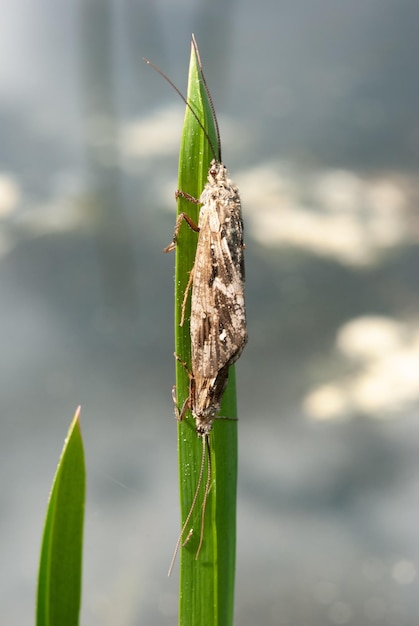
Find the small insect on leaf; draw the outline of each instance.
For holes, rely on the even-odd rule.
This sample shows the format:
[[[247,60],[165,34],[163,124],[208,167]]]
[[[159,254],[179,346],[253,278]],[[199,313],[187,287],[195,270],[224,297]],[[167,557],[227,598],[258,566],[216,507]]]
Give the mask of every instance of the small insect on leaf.
[[[189,389],[188,396],[179,412],[175,393],[175,413],[179,422],[184,418],[188,408],[195,420],[196,432],[203,442],[200,473],[194,497],[180,534],[170,568],[169,575],[196,504],[203,477],[205,464],[207,462],[207,476],[202,506],[201,534],[196,556],[198,557],[203,541],[205,508],[211,485],[211,457],[210,436],[214,419],[218,419],[222,398],[228,382],[229,369],[240,357],[248,340],[244,292],[244,249],[241,204],[238,188],[230,179],[226,168],[221,161],[221,144],[218,124],[212,99],[203,71],[196,40],[192,36],[192,43],[198,64],[200,80],[206,93],[212,115],[216,143],[207,132],[194,107],[165,74],[149,61],[145,60],[168,81],[185,103],[200,128],[212,154],[205,185],[197,200],[188,190],[178,190],[175,197],[200,205],[198,224],[184,210],[178,215],[172,242],[165,248],[165,252],[173,251],[177,246],[179,233],[183,221],[198,234],[195,256],[183,298],[180,326],[186,320],[188,292],[191,288],[190,320],[191,368],[179,356],[175,355],[184,368],[189,378]],[[185,540],[187,544],[192,528]]]

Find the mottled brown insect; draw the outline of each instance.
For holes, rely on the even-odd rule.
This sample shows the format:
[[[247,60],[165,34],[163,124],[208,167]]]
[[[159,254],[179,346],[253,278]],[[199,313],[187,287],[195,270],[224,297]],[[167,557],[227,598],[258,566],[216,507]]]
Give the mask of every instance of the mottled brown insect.
[[[184,220],[198,235],[196,254],[183,302],[181,326],[184,322],[188,291],[192,288],[190,322],[191,350],[191,372],[176,354],[189,375],[189,395],[179,412],[175,391],[173,395],[177,420],[181,421],[189,408],[195,420],[197,435],[203,439],[202,463],[198,484],[191,507],[181,531],[169,572],[172,568],[176,554],[193,511],[201,485],[206,457],[208,462],[208,473],[203,501],[201,535],[196,557],[201,549],[204,527],[205,506],[211,482],[210,434],[214,420],[217,416],[228,380],[229,368],[240,356],[247,342],[247,331],[244,292],[244,258],[243,227],[239,191],[229,178],[227,170],[221,160],[221,145],[218,124],[211,96],[204,75],[197,45],[194,36],[192,42],[198,63],[200,74],[212,111],[217,137],[217,151],[214,147],[195,111],[178,89],[158,68],[148,61],[172,86],[190,109],[210,144],[213,154],[205,186],[198,200],[183,191],[179,191],[175,194],[201,205],[197,226],[185,212],[178,216],[172,243],[165,248],[165,253],[175,249],[181,224]]]
[[[195,38],[193,44],[198,61],[201,75],[212,110],[218,139],[217,152],[211,162],[206,183],[198,201],[183,191],[177,191],[177,196],[181,196],[201,205],[197,226],[185,212],[178,216],[172,243],[165,248],[165,252],[173,250],[176,246],[179,229],[184,219],[193,230],[198,231],[198,238],[195,258],[184,300],[181,324],[183,324],[188,288],[192,285],[190,326],[193,376],[200,376],[214,380],[221,369],[236,362],[240,356],[247,342],[247,331],[244,292],[244,259],[243,224],[241,213],[241,203],[238,188],[229,178],[227,169],[221,161],[221,145],[218,125],[211,96],[206,83]],[[194,407],[198,413],[207,410],[199,392],[195,397]]]

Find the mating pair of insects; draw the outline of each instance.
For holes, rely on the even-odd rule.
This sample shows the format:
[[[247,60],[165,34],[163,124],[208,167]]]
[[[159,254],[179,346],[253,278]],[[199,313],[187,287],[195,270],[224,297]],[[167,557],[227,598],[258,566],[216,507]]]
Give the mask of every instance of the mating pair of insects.
[[[191,369],[176,355],[187,371],[189,378],[189,394],[182,407],[178,409],[175,388],[173,392],[176,418],[181,422],[189,408],[195,421],[197,435],[202,438],[203,445],[201,469],[195,494],[188,514],[182,527],[169,572],[171,572],[177,552],[193,512],[201,485],[206,456],[208,464],[208,472],[203,501],[201,535],[196,555],[198,559],[203,539],[205,507],[211,484],[211,462],[210,433],[220,407],[223,395],[227,385],[230,366],[234,364],[240,356],[247,342],[247,333],[244,294],[244,259],[243,226],[241,214],[241,204],[238,190],[228,177],[228,173],[221,160],[221,145],[218,124],[212,99],[205,79],[195,38],[192,35],[192,44],[198,65],[200,79],[207,95],[213,118],[217,140],[216,150],[197,113],[175,85],[157,67],[147,60],[171,85],[181,97],[195,118],[211,148],[213,158],[210,164],[207,180],[199,199],[194,198],[183,190],[176,192],[176,197],[182,197],[200,205],[198,225],[185,213],[180,213],[177,220],[172,243],[164,249],[166,253],[176,248],[179,230],[184,220],[198,235],[195,258],[183,300],[181,326],[184,322],[188,292],[192,288],[190,322],[191,354]]]

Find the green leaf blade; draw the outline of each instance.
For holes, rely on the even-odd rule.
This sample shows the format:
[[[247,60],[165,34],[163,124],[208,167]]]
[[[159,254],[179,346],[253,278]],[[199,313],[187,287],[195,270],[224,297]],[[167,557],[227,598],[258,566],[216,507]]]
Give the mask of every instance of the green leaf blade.
[[[195,557],[201,528],[201,511],[204,488],[203,484],[188,528],[193,528],[193,535],[180,551],[180,579],[179,624],[183,626],[230,626],[233,621],[234,584],[235,572],[237,457],[237,418],[234,367],[230,367],[228,386],[224,396],[220,415],[231,419],[216,419],[210,436],[212,475],[211,487],[205,517],[205,530],[202,548],[197,561]],[[179,189],[198,199],[207,180],[210,162],[217,154],[217,135],[210,104],[202,82],[194,48],[192,47],[188,81],[188,100],[210,139],[211,144],[188,106],[186,110],[179,160]],[[176,256],[175,321],[176,354],[189,365],[191,354],[189,320],[190,314],[189,293],[184,325],[179,327],[185,290],[194,261],[197,239],[197,235],[184,223],[179,234]],[[179,479],[182,523],[185,519],[194,496],[200,470],[202,454],[202,440],[197,437],[194,419],[188,411],[187,417],[178,425]],[[182,406],[188,396],[189,378],[182,364],[177,363],[176,372],[178,406]],[[186,213],[198,224],[199,206],[179,197],[177,211]],[[204,472],[203,483],[207,477]]]
[[[79,619],[81,588],[83,529],[85,497],[85,464],[78,409],[71,423],[54,479],[47,510],[42,543],[38,581],[37,604],[37,626],[77,626]]]

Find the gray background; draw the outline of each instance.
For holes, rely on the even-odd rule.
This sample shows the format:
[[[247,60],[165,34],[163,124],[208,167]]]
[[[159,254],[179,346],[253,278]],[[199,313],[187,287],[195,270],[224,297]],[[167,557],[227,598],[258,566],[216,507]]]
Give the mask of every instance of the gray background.
[[[220,119],[224,160],[242,192],[246,231],[247,295],[250,341],[237,367],[240,419],[236,624],[278,625],[372,624],[405,626],[418,623],[419,359],[418,217],[417,212],[419,4],[413,0],[322,0],[245,2],[107,1],[2,0],[0,76],[0,416],[1,422],[0,623],[27,624],[33,622],[37,564],[47,496],[69,422],[79,402],[88,473],[82,619],[84,625],[174,624],[177,611],[177,575],[167,580],[166,573],[179,527],[177,494],[176,435],[170,391],[174,379],[172,303],[174,257],[161,254],[174,225],[177,153],[184,109],[173,90],[141,60],[145,55],[162,67],[182,90],[186,89],[190,34],[195,33]]]

